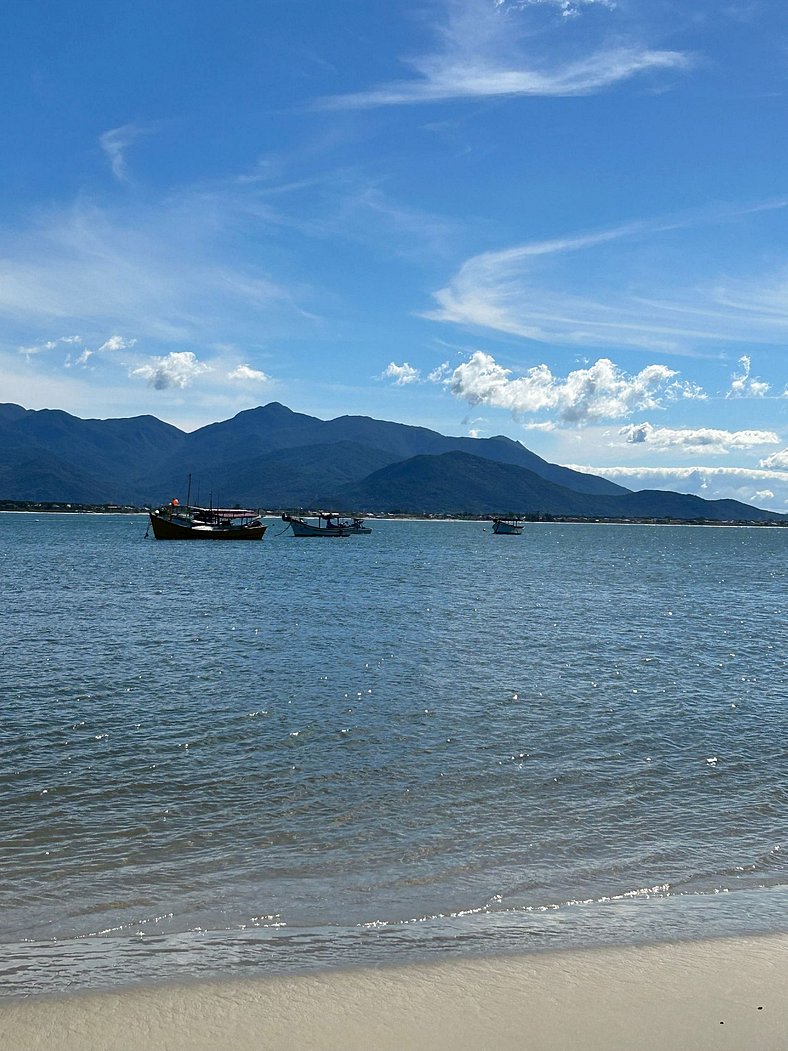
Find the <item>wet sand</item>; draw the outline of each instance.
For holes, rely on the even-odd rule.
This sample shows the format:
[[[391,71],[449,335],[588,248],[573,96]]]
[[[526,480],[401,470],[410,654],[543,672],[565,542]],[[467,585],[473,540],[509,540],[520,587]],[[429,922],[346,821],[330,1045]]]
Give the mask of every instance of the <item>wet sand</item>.
[[[304,976],[164,986],[0,1003],[0,1048],[4,1051],[263,1051],[373,1051],[494,1049],[498,1051],[735,1051],[786,1051],[788,1047],[788,935],[763,938],[742,938],[653,946],[452,960],[434,964],[325,973]]]

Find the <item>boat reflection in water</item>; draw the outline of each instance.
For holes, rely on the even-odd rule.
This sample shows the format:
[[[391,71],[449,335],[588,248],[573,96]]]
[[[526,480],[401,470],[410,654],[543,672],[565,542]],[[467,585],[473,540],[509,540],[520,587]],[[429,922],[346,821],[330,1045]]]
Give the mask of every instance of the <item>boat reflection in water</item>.
[[[267,528],[263,523],[259,512],[239,509],[205,508],[181,506],[177,500],[157,510],[149,510],[150,525],[157,540],[261,540]]]

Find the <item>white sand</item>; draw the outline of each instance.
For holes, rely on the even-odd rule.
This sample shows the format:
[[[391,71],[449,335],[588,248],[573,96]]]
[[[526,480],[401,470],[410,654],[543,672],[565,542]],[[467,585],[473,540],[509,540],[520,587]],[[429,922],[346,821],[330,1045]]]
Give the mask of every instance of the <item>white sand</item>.
[[[484,959],[449,960],[432,965],[360,970],[308,976],[170,986],[0,1004],[0,1047],[5,1051],[258,1051],[313,1051],[376,1051],[489,1049],[493,1051],[654,1051],[786,1051],[788,1047],[788,936],[780,936]]]

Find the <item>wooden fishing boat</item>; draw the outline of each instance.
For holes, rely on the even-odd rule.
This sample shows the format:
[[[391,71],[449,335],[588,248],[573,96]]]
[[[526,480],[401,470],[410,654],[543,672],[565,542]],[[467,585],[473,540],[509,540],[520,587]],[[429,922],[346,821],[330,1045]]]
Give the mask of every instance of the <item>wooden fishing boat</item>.
[[[150,525],[157,540],[262,540],[267,528],[258,511],[235,509],[182,506],[174,499],[169,505],[149,512]]]

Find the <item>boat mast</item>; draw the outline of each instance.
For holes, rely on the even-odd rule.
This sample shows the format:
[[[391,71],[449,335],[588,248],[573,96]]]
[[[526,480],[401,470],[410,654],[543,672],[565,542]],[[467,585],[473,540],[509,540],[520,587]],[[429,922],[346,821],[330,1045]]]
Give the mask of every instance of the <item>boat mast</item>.
[[[192,476],[190,472],[188,476],[187,500],[187,511],[190,507],[190,500],[191,484]]]

